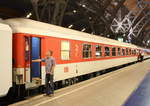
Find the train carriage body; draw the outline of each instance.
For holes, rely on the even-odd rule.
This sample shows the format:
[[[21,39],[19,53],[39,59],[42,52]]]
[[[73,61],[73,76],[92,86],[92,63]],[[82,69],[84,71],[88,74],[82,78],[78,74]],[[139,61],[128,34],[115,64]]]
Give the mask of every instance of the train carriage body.
[[[0,23],[0,97],[7,95],[7,94],[9,90],[10,87],[11,89],[12,85],[12,33],[11,28],[7,25],[3,23]]]
[[[137,60],[137,56],[140,50],[137,46],[126,43],[124,43],[109,39],[92,35],[85,33],[57,26],[31,20],[27,19],[14,19],[9,19],[5,22],[12,28],[13,32],[13,58],[14,62],[13,67],[13,82],[17,84],[25,84],[26,88],[30,88],[30,85],[33,85],[35,80],[40,79],[39,85],[43,85],[45,82],[45,63],[32,63],[31,60],[45,57],[46,51],[51,50],[53,51],[53,55],[55,58],[57,64],[54,73],[54,80],[59,81],[70,78],[98,71],[125,64],[133,62]]]

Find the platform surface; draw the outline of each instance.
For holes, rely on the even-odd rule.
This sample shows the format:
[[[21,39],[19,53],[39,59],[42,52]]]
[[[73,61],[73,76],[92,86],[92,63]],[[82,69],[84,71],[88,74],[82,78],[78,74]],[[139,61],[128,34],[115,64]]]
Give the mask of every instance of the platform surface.
[[[135,91],[148,73],[150,69],[150,60],[146,60],[146,61],[132,65],[126,67],[100,76],[91,79],[65,88],[60,89],[56,91],[54,97],[46,97],[42,95],[37,96],[15,104],[9,105],[12,106],[123,106],[129,98]]]
[[[123,106],[150,106],[150,71],[145,77],[144,79],[138,87],[132,94],[128,99]]]

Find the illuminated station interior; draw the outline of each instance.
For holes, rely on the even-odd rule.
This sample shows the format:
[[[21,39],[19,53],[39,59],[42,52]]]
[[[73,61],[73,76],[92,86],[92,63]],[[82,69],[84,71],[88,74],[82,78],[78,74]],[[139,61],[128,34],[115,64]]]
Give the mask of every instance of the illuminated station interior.
[[[0,47],[1,51],[0,56],[0,106],[150,106],[150,36],[150,0],[0,0]]]

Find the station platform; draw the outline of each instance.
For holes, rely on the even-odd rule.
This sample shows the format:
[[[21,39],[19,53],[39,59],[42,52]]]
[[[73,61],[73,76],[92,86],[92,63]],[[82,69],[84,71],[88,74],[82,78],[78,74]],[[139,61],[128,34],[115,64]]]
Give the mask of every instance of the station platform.
[[[150,60],[146,60],[146,61],[125,67],[115,71],[96,77],[89,80],[72,85],[55,91],[55,95],[52,97],[43,96],[43,94],[28,99],[14,104],[9,105],[12,106],[150,106],[148,105],[138,105],[133,103],[137,102],[138,103],[140,97],[146,98],[142,95],[146,95],[145,94],[150,98],[150,93],[147,92],[150,91],[150,61]],[[148,87],[146,86],[149,86],[146,90],[147,91],[141,89],[146,87]],[[144,85],[142,85],[145,80],[146,80],[146,84],[145,82]],[[148,102],[147,100],[146,103],[150,103],[150,99]]]

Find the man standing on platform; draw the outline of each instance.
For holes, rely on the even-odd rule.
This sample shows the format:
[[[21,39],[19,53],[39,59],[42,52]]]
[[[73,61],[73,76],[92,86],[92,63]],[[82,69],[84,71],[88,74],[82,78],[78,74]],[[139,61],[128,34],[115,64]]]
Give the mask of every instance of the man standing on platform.
[[[53,55],[53,52],[50,50],[48,50],[47,54],[46,52],[46,57],[42,59],[31,60],[33,61],[31,62],[45,62],[46,64],[45,69],[46,73],[45,78],[46,94],[48,96],[53,96],[54,92],[54,84],[53,80],[54,74],[54,70],[56,63],[55,58],[51,55]]]

